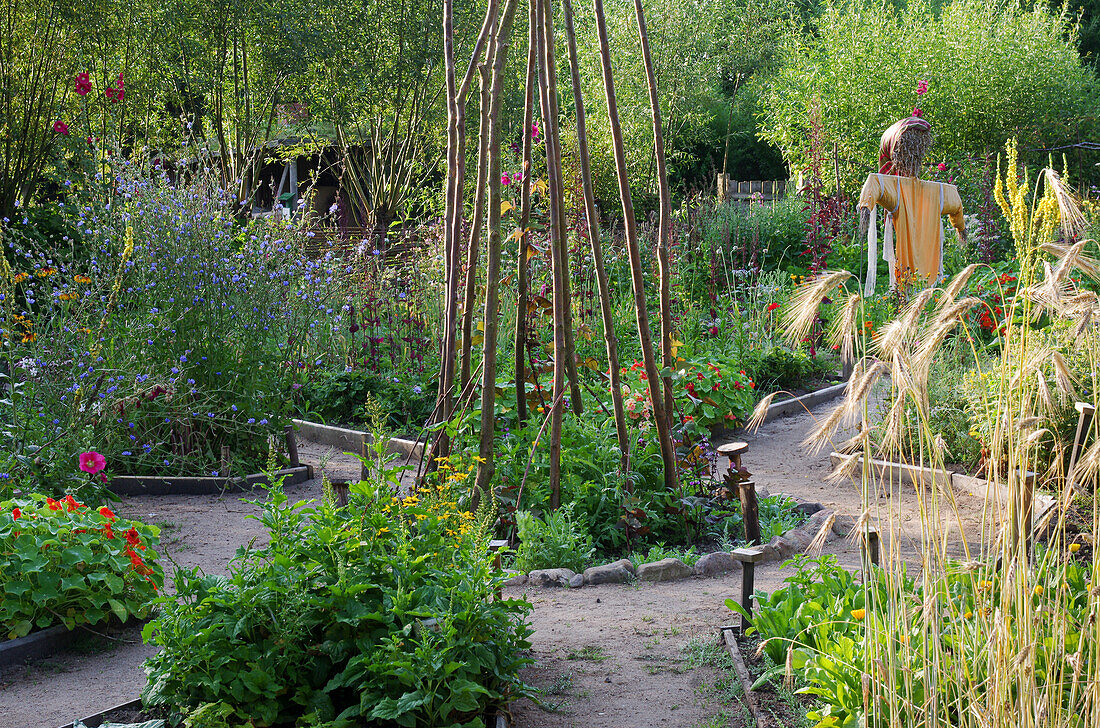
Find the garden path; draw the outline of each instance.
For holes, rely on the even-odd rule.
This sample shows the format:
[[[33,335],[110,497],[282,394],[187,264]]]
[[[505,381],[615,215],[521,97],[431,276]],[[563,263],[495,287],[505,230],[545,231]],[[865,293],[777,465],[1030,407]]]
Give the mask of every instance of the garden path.
[[[713,667],[690,667],[691,639],[713,640],[718,626],[734,621],[723,600],[740,596],[740,576],[665,583],[590,587],[577,590],[555,590],[508,587],[508,596],[527,595],[534,605],[532,615],[535,665],[524,672],[526,681],[548,691],[543,709],[526,700],[515,705],[518,728],[585,726],[627,727],[672,726],[738,725],[735,706],[717,687]],[[135,697],[146,681],[141,665],[153,650],[141,644],[139,631],[131,627],[109,639],[95,636],[79,637],[79,650],[0,675],[0,727],[5,728],[51,728]],[[162,551],[182,567],[200,566],[211,573],[223,572],[239,546],[260,542],[264,535],[258,522],[248,517],[260,509],[247,501],[263,494],[217,496],[131,497],[119,504],[118,512],[162,526]],[[852,483],[830,484],[823,480],[829,468],[827,453],[809,456],[798,445],[813,420],[806,414],[768,423],[758,433],[738,435],[751,444],[744,461],[759,485],[814,501],[853,517],[860,512],[858,493]],[[913,538],[919,538],[917,507],[911,489],[893,507],[901,531],[896,541],[906,556],[915,557]],[[358,462],[337,453],[326,464],[333,480],[358,474]],[[777,563],[758,569],[757,585],[767,590],[778,586],[785,574]],[[320,478],[286,489],[290,499],[316,498],[321,494]],[[846,566],[858,566],[858,552],[849,544],[838,540],[828,546]],[[310,443],[301,443],[302,461],[319,465],[327,449]],[[980,508],[970,499],[962,499],[966,524],[980,517]],[[818,415],[829,410],[826,404],[814,411]],[[888,504],[879,499],[884,519]]]

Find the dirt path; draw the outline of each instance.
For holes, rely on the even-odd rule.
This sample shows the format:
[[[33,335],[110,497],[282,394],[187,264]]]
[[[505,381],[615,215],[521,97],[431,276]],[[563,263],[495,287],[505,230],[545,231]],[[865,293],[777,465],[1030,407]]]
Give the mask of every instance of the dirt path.
[[[714,639],[718,627],[734,620],[723,601],[740,596],[740,575],[666,583],[561,590],[509,587],[508,596],[526,596],[533,603],[534,665],[524,672],[524,680],[544,691],[541,707],[524,700],[513,706],[519,728],[685,726],[740,726],[739,707],[712,667],[696,666],[699,646]],[[51,728],[135,697],[146,681],[141,665],[153,650],[141,644],[137,629],[126,629],[113,640],[95,636],[74,637],[78,650],[0,675],[0,728]],[[182,567],[200,566],[209,573],[223,572],[239,546],[262,542],[264,535],[257,521],[246,517],[258,513],[258,507],[245,501],[262,497],[261,493],[249,495],[229,494],[218,497],[133,497],[119,504],[118,512],[162,526],[162,552]],[[861,510],[858,491],[851,483],[827,484],[828,454],[808,455],[798,445],[813,421],[807,414],[771,422],[757,433],[740,435],[751,447],[743,460],[760,486],[819,502],[844,514],[857,517]],[[890,540],[910,558],[920,537],[915,496],[911,487],[895,500],[897,535]],[[358,461],[304,442],[300,448],[302,460],[316,465],[326,458],[331,479],[357,478]],[[286,489],[291,500],[321,497],[321,483],[319,479]],[[774,589],[785,575],[777,564],[758,569],[757,586]],[[846,566],[857,567],[859,559],[852,545],[837,541],[828,546]],[[963,512],[967,525],[980,517],[980,507],[964,497]],[[887,499],[877,499],[885,534]]]

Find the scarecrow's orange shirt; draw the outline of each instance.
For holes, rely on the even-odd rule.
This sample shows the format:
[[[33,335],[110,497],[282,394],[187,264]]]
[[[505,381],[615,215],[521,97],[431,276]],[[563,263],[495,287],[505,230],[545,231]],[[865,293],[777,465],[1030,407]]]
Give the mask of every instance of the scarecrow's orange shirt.
[[[877,204],[893,215],[896,234],[894,271],[898,283],[918,277],[929,283],[934,282],[942,272],[942,254],[943,232],[941,216],[946,214],[955,228],[962,234],[965,228],[961,199],[956,186],[917,178],[875,173],[869,176],[860,194],[859,207],[871,210]]]

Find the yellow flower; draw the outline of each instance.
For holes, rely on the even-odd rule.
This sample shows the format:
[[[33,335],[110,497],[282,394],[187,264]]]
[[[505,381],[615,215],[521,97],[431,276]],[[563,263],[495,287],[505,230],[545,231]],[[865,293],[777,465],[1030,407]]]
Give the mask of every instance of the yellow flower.
[[[1042,585],[1036,585],[1034,588],[1034,595],[1036,596],[1040,596],[1042,595],[1044,590]]]
[[[964,618],[968,620],[972,618],[974,614],[970,611],[966,611],[964,615]]]
[[[851,611],[851,615],[854,619],[858,621],[862,621],[865,617],[866,613],[865,609],[856,609]]]
[[[85,284],[89,284],[92,282],[90,277],[78,274],[73,277],[73,281],[76,283]]]
[[[1068,548],[1071,554],[1075,554],[1079,551],[1081,547],[1079,543],[1071,543]]]
[[[389,528],[387,527],[383,527],[379,529],[378,528],[377,535],[381,535],[389,532]]]
[[[978,583],[978,591],[986,591],[992,589],[993,583],[987,580],[984,580]]]

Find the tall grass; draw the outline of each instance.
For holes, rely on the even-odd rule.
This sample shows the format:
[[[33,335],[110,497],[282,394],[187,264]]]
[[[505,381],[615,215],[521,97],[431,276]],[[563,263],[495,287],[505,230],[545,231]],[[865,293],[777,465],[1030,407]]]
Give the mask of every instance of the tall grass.
[[[949,345],[967,348],[980,376],[989,376],[990,363],[962,323],[981,300],[964,295],[973,265],[943,286],[910,295],[907,307],[873,338],[843,326],[833,331],[837,342],[852,341],[858,361],[845,399],[810,435],[811,444],[821,446],[833,439],[840,425],[856,423],[857,436],[837,448],[849,453],[841,469],[861,488],[862,511],[854,537],[865,538],[868,525],[877,522],[886,546],[882,570],[864,581],[866,612],[858,609],[862,641],[854,651],[830,653],[831,664],[848,680],[852,712],[831,725],[865,724],[886,726],[1054,728],[1100,725],[1100,588],[1093,581],[1097,557],[1093,545],[1100,523],[1093,492],[1100,467],[1100,441],[1083,452],[1072,470],[1066,467],[1068,442],[1055,437],[1052,419],[1060,401],[1080,393],[1041,335],[1041,322],[1068,320],[1075,330],[1077,353],[1087,358],[1094,379],[1100,359],[1100,337],[1094,324],[1100,311],[1098,297],[1070,276],[1076,270],[1100,281],[1100,264],[1087,254],[1096,244],[1081,239],[1081,217],[1064,183],[1052,169],[1018,182],[1014,145],[1010,145],[996,195],[1012,230],[1021,269],[1019,294],[1005,307],[999,359],[991,367],[1004,375],[984,392],[984,410],[994,414],[986,475],[1009,496],[991,501],[979,523],[965,518],[955,493],[940,480],[919,479],[913,495],[898,481],[875,475],[870,466],[872,456],[930,468],[944,468],[945,448],[931,416],[927,391],[931,366]],[[840,290],[856,284],[846,272],[824,274],[802,286],[787,315],[793,337],[806,327],[824,297],[843,298]],[[1059,505],[1039,525],[1048,535],[1040,545],[1030,515],[1032,472],[1039,471],[1038,486],[1056,493]],[[894,505],[901,498],[916,498],[921,529],[915,549],[906,551],[907,528]],[[888,381],[887,409],[877,423],[871,394]],[[1082,534],[1067,530],[1068,513],[1086,515]],[[876,426],[885,432],[880,443],[872,442]],[[1095,387],[1087,399],[1097,405]]]

